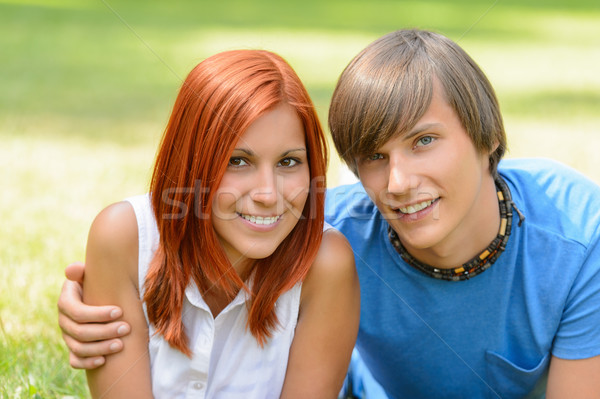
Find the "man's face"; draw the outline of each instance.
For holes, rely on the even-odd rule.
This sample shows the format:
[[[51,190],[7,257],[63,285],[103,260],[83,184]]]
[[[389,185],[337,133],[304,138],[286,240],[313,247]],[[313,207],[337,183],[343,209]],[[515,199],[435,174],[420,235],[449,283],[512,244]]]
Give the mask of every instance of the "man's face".
[[[478,234],[485,232],[487,241],[489,226],[479,226],[485,221],[489,221],[490,201],[496,201],[493,179],[489,171],[488,154],[482,154],[477,151],[455,112],[445,99],[443,90],[438,80],[434,79],[433,97],[429,108],[411,131],[406,134],[392,138],[374,153],[357,160],[358,173],[363,186],[382,214],[397,233],[402,243],[413,256],[432,264],[441,266],[445,263],[442,258],[451,254],[458,259],[463,258],[454,256],[471,241],[477,241]],[[484,241],[483,247],[489,243]]]

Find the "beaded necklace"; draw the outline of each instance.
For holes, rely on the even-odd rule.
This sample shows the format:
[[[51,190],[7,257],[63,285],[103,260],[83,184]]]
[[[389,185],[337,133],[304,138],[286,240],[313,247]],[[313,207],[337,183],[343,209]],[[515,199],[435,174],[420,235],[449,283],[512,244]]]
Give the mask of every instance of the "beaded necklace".
[[[437,268],[424,263],[411,256],[401,243],[396,232],[388,225],[388,232],[389,238],[395,249],[401,256],[404,261],[414,268],[433,278],[451,281],[460,281],[467,280],[481,273],[490,267],[497,259],[504,250],[511,232],[512,222],[512,207],[519,214],[519,221],[518,225],[520,227],[525,218],[512,201],[511,194],[506,182],[498,174],[495,179],[501,219],[499,231],[497,236],[488,246],[484,251],[459,267],[448,269]]]

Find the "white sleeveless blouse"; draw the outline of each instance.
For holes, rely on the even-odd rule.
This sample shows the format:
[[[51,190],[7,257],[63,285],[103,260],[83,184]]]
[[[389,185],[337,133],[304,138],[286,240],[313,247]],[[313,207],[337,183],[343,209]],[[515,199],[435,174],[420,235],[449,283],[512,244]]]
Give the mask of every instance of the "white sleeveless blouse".
[[[300,282],[276,301],[276,313],[280,324],[263,348],[259,347],[254,337],[246,330],[247,314],[246,302],[249,298],[243,289],[215,318],[193,282],[187,288],[183,308],[183,320],[193,356],[189,358],[169,345],[161,335],[156,334],[153,326],[149,322],[149,350],[151,363],[152,389],[155,398],[187,398],[256,399],[279,398],[286,373],[289,351],[293,338],[298,317],[301,289]],[[125,199],[133,206],[137,220],[139,239],[139,287],[143,297],[143,285],[149,264],[159,244],[159,236],[149,196],[148,194]],[[148,322],[145,303],[144,310]]]

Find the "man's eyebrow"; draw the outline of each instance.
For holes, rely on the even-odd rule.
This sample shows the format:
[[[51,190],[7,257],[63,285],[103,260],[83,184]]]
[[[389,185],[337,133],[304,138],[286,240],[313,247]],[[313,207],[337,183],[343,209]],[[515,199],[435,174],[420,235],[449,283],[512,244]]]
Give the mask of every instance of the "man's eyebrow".
[[[403,140],[409,140],[421,133],[435,127],[439,127],[443,126],[441,123],[433,122],[416,126],[410,131],[403,136]]]

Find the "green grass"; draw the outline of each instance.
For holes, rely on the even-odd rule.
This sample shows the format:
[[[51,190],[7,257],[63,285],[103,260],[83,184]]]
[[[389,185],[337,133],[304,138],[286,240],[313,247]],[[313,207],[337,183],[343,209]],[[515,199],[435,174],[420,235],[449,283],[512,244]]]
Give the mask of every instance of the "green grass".
[[[69,262],[83,259],[87,230],[95,214],[107,204],[146,190],[154,152],[181,80],[196,63],[215,52],[235,48],[264,48],[276,51],[290,61],[308,87],[325,123],[329,99],[338,75],[351,57],[376,37],[403,26],[435,29],[458,41],[479,62],[497,89],[509,137],[510,156],[546,156],[568,163],[600,183],[600,113],[600,44],[600,8],[595,1],[515,1],[484,2],[471,0],[443,1],[290,1],[152,2],[76,0],[0,0],[0,208],[0,398],[54,398],[87,396],[84,373],[70,369],[56,320],[56,301],[63,278],[63,269]],[[332,185],[339,180],[339,161],[333,158],[329,177]]]

